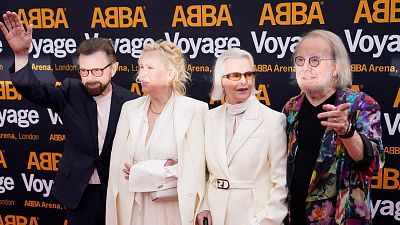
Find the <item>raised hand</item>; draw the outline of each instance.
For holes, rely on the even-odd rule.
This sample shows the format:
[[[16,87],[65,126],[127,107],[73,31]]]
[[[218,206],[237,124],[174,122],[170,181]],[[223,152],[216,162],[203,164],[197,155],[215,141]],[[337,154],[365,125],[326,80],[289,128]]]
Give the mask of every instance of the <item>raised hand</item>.
[[[0,28],[4,35],[10,47],[16,56],[28,56],[28,51],[32,42],[32,24],[28,25],[27,30],[24,28],[18,15],[14,12],[7,11],[4,15],[3,13],[4,24],[0,21]]]

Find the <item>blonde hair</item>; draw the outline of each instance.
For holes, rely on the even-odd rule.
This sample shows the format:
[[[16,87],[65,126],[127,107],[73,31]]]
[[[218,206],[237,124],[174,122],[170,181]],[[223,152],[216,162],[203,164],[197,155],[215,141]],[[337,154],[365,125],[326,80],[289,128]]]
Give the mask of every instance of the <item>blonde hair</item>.
[[[318,36],[328,41],[331,47],[332,51],[332,57],[335,59],[337,76],[336,80],[336,89],[341,89],[347,87],[351,87],[352,83],[352,77],[350,59],[347,51],[340,37],[334,33],[330,31],[318,29],[310,32],[304,35],[301,41],[298,43],[293,55],[293,63],[295,58],[297,55],[297,50],[298,48],[306,38]]]
[[[166,67],[173,75],[172,82],[171,80],[173,91],[178,94],[182,95],[186,95],[186,85],[190,80],[190,74],[186,70],[187,63],[184,55],[179,47],[173,43],[168,41],[162,40],[157,40],[159,41],[149,43],[145,45],[140,56],[138,61],[140,65],[142,57],[144,52],[148,51],[155,50],[159,51],[162,59]]]
[[[212,99],[217,101],[222,100],[225,96],[225,92],[222,86],[221,81],[223,76],[225,75],[226,69],[225,61],[228,59],[235,58],[247,58],[250,62],[253,67],[254,63],[254,60],[251,54],[248,52],[242,49],[238,48],[232,48],[224,51],[217,59],[215,63],[213,75],[213,85],[212,89],[211,94],[210,93]],[[253,94],[256,94],[257,92],[255,88],[255,82],[253,82]]]

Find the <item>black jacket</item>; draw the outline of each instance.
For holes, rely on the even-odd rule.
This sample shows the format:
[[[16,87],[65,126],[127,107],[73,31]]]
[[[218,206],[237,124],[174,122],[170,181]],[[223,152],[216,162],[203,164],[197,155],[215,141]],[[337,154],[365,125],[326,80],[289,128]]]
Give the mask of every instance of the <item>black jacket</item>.
[[[105,190],[108,182],[109,164],[112,146],[117,124],[120,114],[121,108],[124,102],[134,99],[137,95],[122,87],[112,84],[112,97],[110,111],[109,120],[103,147],[101,154],[98,154],[97,113],[97,106],[95,101],[79,79],[70,78],[66,78],[59,87],[55,87],[47,85],[38,80],[31,69],[29,62],[24,68],[10,75],[12,81],[17,90],[23,96],[41,107],[50,108],[59,114],[62,120],[66,135],[66,140],[64,146],[63,155],[59,162],[59,167],[52,190],[53,195],[60,201],[72,209],[78,206],[90,178],[96,167],[102,184]],[[13,73],[13,66],[9,71]]]

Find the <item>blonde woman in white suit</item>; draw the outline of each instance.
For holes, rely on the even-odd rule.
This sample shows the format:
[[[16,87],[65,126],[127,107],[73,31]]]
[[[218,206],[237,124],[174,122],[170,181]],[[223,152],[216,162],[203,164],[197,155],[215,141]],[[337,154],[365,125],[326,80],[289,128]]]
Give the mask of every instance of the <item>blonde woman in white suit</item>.
[[[107,194],[106,225],[167,225],[194,224],[201,200],[204,196],[205,168],[204,145],[204,115],[208,109],[207,104],[185,96],[185,84],[189,79],[186,69],[186,63],[180,48],[170,42],[164,41],[159,41],[145,46],[139,60],[140,69],[138,73],[137,81],[141,83],[143,92],[148,95],[124,104],[121,113],[112,150],[108,190]]]
[[[213,90],[211,96],[214,100],[220,100],[225,97],[226,103],[208,112],[205,118],[205,141],[206,163],[208,171],[208,179],[206,183],[206,196],[201,207],[202,212],[198,214],[196,224],[203,225],[204,218],[208,219],[208,225],[281,225],[287,213],[286,199],[287,195],[286,186],[286,147],[285,118],[284,114],[273,110],[261,104],[255,96],[255,75],[253,59],[249,52],[236,48],[227,50],[220,55],[215,64]]]

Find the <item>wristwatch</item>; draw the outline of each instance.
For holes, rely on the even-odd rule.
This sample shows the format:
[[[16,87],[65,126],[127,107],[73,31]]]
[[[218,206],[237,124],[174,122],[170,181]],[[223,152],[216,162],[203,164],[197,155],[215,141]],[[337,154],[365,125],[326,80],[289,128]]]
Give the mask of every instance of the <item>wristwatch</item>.
[[[355,129],[355,124],[354,124],[351,122],[350,121],[347,129],[347,130],[345,134],[339,135],[340,138],[345,139],[350,138],[354,135]]]

